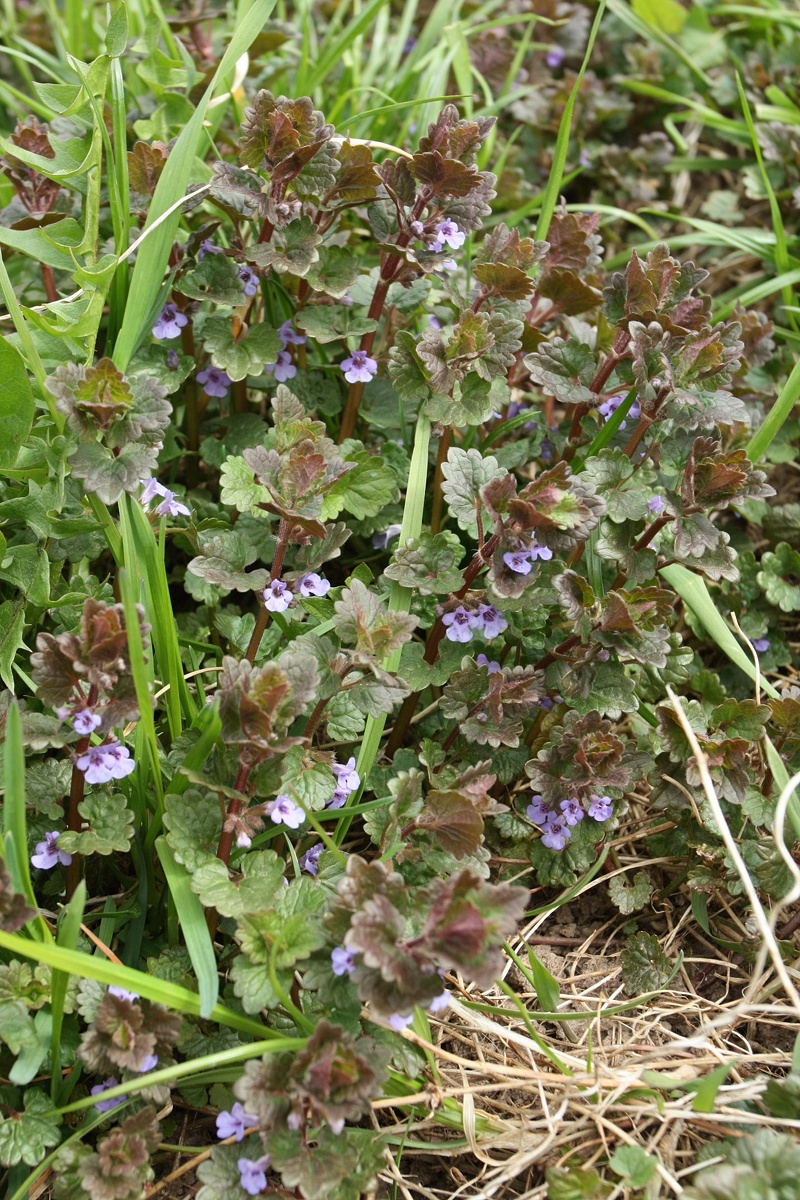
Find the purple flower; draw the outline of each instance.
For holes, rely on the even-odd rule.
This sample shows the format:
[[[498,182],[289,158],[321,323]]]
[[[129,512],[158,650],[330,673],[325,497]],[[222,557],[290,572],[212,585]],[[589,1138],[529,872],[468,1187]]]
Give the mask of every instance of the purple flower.
[[[456,222],[449,219],[445,219],[437,225],[435,232],[436,235],[437,249],[441,250],[445,243],[452,249],[459,249],[464,243],[466,239],[466,234],[460,230]]]
[[[153,1054],[146,1057],[142,1063],[141,1067],[139,1069],[139,1074],[144,1074],[151,1071],[157,1067],[158,1063],[158,1055]]]
[[[324,843],[318,842],[302,855],[299,860],[301,868],[312,876],[316,877],[318,873],[318,862],[320,857],[324,850]]]
[[[441,264],[441,270],[454,271],[458,269],[458,265],[456,261],[452,259],[445,259]]]
[[[552,460],[555,448],[554,443],[548,439],[543,439],[540,449],[540,457],[544,463]]]
[[[325,807],[329,810],[336,810],[342,808],[345,804],[348,798],[351,793],[347,790],[342,788],[337,788],[332,797]]]
[[[400,524],[390,524],[385,531],[374,533],[372,537],[372,544],[375,549],[386,549],[390,541],[394,540],[400,533],[402,528]]]
[[[559,806],[564,820],[568,826],[574,826],[584,819],[584,811],[579,802],[571,798],[561,801]]]
[[[460,604],[454,611],[446,613],[442,618],[443,624],[446,628],[446,638],[453,642],[465,643],[471,641],[473,625],[472,615]]]
[[[571,831],[568,825],[554,814],[548,821],[541,838],[542,844],[548,848],[557,851],[563,850],[567,842],[571,836]]]
[[[391,1028],[397,1032],[401,1032],[413,1022],[414,1017],[413,1013],[406,1015],[398,1013],[391,1014],[388,1020]]]
[[[270,1161],[269,1155],[266,1154],[255,1160],[244,1157],[238,1159],[237,1164],[242,1188],[251,1196],[256,1196],[265,1189],[267,1182],[266,1173],[269,1169]]]
[[[102,718],[87,707],[74,714],[72,721],[74,730],[79,734],[85,736],[89,735],[102,724]]]
[[[148,504],[157,496],[164,497],[167,493],[167,489],[154,478],[140,481],[143,488],[140,498],[140,502],[144,505]]]
[[[45,833],[45,840],[36,844],[35,851],[30,860],[34,867],[47,870],[51,869],[60,863],[65,866],[71,865],[72,859],[71,855],[56,848],[59,835],[58,831]]]
[[[135,763],[126,747],[116,742],[90,748],[87,753],[79,757],[76,761],[77,768],[85,773],[85,782],[91,784],[106,783],[113,779],[120,780],[131,774],[135,767]]]
[[[360,349],[354,351],[350,357],[342,361],[340,368],[344,373],[346,380],[350,383],[362,382],[366,384],[371,381],[378,369],[376,360],[368,356],[366,352]]]
[[[266,373],[273,374],[276,381],[282,383],[293,378],[297,373],[297,368],[293,362],[289,350],[280,350],[278,354],[276,362],[272,364],[268,364],[263,367]]]
[[[598,822],[602,822],[608,819],[612,813],[612,799],[608,796],[590,797],[590,803],[588,807],[588,815]]]
[[[178,337],[182,328],[188,325],[188,317],[177,309],[176,305],[172,303],[166,303],[152,329],[153,336],[160,340],[168,340]]]
[[[167,355],[166,362],[167,368],[171,371],[177,370],[180,364],[180,360],[178,354],[174,349],[170,349]]]
[[[532,570],[532,564],[526,551],[517,551],[515,552],[506,552],[503,556],[503,561],[510,570],[527,576]]]
[[[526,813],[530,820],[537,825],[544,826],[554,814],[552,808],[543,802],[543,797],[539,794],[534,794],[531,802],[526,809]]]
[[[565,51],[559,44],[553,44],[546,54],[546,65],[552,69],[556,69],[561,66],[565,56]]]
[[[603,417],[605,421],[608,421],[622,403],[625,398],[625,394],[620,394],[609,397],[598,406],[598,411]]]
[[[307,340],[306,335],[295,332],[292,319],[290,318],[285,321],[278,329],[278,334],[284,349],[290,344],[297,345],[304,345]]]
[[[257,1116],[247,1113],[241,1103],[235,1102],[232,1107],[231,1111],[221,1111],[216,1118],[216,1130],[218,1139],[223,1140],[234,1137],[237,1142],[242,1142],[246,1129],[259,1125]]]
[[[345,765],[341,765],[335,762],[332,765],[332,770],[337,779],[337,783],[338,789],[345,790],[349,793],[356,790],[360,785],[361,780],[359,775],[355,768],[357,763],[355,759],[352,755]]]
[[[98,1111],[104,1113],[113,1109],[126,1101],[127,1097],[124,1094],[115,1098],[110,1098],[106,1100],[96,1102],[95,1106]],[[90,1094],[94,1096],[114,1087],[118,1086],[119,1082],[115,1077],[109,1077],[101,1083],[90,1088]]]
[[[489,660],[487,656],[483,653],[479,653],[476,660],[477,665],[488,668],[487,669],[490,674],[499,672],[502,668],[499,662],[493,660]]]
[[[553,552],[551,548],[539,544],[535,538],[530,543],[528,552],[532,561],[540,560],[545,561],[550,561],[553,556]]]
[[[437,330],[441,330],[442,326],[441,321],[433,314],[429,314],[427,320],[428,326]]]
[[[202,261],[207,253],[216,254],[224,253],[222,249],[218,247],[216,247],[210,239],[204,239],[201,244],[196,257],[198,262]]]
[[[647,501],[647,510],[652,514],[659,514],[665,509],[665,503],[663,499],[660,495],[655,495]]]
[[[298,589],[300,596],[304,598],[315,597],[324,597],[330,589],[331,585],[329,581],[313,571],[305,575],[299,580]]]
[[[117,985],[110,985],[107,990],[107,994],[126,1001],[132,1003],[140,999],[139,994]]]
[[[155,510],[156,515],[161,516],[179,516],[177,515],[191,516],[190,509],[176,499],[175,493],[169,489],[165,488],[163,493],[164,498]]]
[[[416,220],[411,222],[409,227],[411,232],[414,233],[417,237],[421,237],[424,232],[424,228],[423,224],[418,220]]]
[[[292,801],[288,795],[282,794],[265,807],[271,820],[275,825],[284,824],[291,829],[298,829],[306,819],[304,810]]]
[[[351,975],[355,968],[355,951],[342,947],[337,947],[331,953],[331,963],[333,973],[337,976]]]
[[[470,622],[474,628],[482,631],[487,640],[492,640],[508,628],[508,623],[503,615],[492,605],[481,604],[476,611],[470,615]]]
[[[586,149],[582,149],[579,158],[579,165],[584,168],[589,168],[591,165],[591,157],[589,153]]]
[[[231,381],[226,372],[212,365],[211,365],[196,374],[196,379],[203,387],[207,395],[218,398],[224,398],[230,385]]]
[[[433,999],[428,1006],[428,1011],[434,1013],[438,1013],[445,1010],[449,1007],[451,997],[449,992],[446,988],[444,991],[435,997]]]
[[[554,702],[551,698],[547,697],[542,697],[539,701],[539,707],[544,710],[548,711],[554,707]]]
[[[257,293],[260,283],[259,277],[248,265],[242,265],[239,269],[238,276],[244,285],[244,295],[248,297],[252,297]]]
[[[249,849],[252,844],[252,837],[244,829],[240,829],[237,834],[236,839],[236,844],[239,849]]]
[[[293,602],[294,595],[285,583],[277,579],[271,581],[263,593],[265,605],[268,611],[280,613],[286,611]]]
[[[758,654],[765,653],[770,647],[770,640],[762,637],[763,638],[752,639],[752,645]]]

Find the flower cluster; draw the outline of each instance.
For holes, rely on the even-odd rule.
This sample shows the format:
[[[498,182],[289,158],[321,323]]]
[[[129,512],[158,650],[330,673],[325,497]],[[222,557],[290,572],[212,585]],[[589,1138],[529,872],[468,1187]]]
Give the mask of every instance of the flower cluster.
[[[235,1102],[230,1111],[222,1111],[217,1115],[216,1122],[217,1137],[224,1142],[232,1138],[238,1143],[242,1142],[248,1129],[259,1125],[258,1117],[247,1112],[241,1103]],[[266,1188],[267,1183],[266,1174],[270,1166],[270,1156],[265,1154],[255,1160],[242,1156],[236,1161],[241,1186],[248,1195],[257,1196]]]
[[[357,790],[361,782],[360,777],[356,769],[356,759],[351,756],[345,765],[333,762],[332,769],[337,781],[337,786],[333,796],[326,806],[330,809],[338,809],[344,806],[345,802],[352,793]]]
[[[262,593],[267,611],[280,613],[286,611],[294,601],[295,593],[288,584],[278,579],[271,581]],[[296,583],[297,594],[302,598],[324,597],[330,589],[331,585],[329,581],[315,572],[309,572],[302,576]]]
[[[465,643],[471,641],[474,632],[481,632],[487,640],[492,640],[509,627],[504,615],[493,606],[481,603],[476,610],[466,610],[462,604],[451,612],[445,613],[442,620],[446,630],[447,639],[454,642]]]
[[[547,561],[551,560],[554,552],[549,547],[540,545],[534,537],[527,548],[506,552],[503,556],[503,560],[510,570],[520,574],[527,575],[531,572],[533,563],[538,560]]]
[[[542,829],[542,844],[553,851],[562,851],[571,837],[571,828],[581,822],[586,815],[598,822],[606,821],[612,814],[612,800],[609,796],[590,797],[586,812],[580,802],[573,798],[568,798],[560,802],[557,809],[552,805],[546,804],[540,794],[535,794],[526,811],[529,818]]]
[[[85,754],[79,756],[76,761],[76,767],[84,773],[86,783],[93,784],[107,783],[113,779],[120,780],[131,774],[136,767],[128,749],[116,740],[96,747],[90,747]]]

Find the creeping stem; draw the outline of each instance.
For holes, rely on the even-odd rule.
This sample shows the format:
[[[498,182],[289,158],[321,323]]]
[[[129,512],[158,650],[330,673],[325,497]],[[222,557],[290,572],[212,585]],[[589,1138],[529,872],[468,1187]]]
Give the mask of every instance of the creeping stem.
[[[84,773],[73,763],[66,817],[67,829],[77,833],[81,833],[82,823],[79,806],[84,796],[85,778]],[[70,864],[66,869],[66,900],[70,901],[80,881],[81,871],[79,854],[74,853]],[[88,752],[91,737],[87,736],[77,742],[75,748],[75,760]],[[86,707],[92,709],[98,698],[97,686],[91,685],[86,702]]]

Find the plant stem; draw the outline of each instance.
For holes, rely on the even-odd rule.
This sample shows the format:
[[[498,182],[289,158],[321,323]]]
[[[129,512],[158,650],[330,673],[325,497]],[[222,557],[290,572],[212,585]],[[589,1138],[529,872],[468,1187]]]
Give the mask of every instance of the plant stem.
[[[233,842],[233,829],[222,829],[218,845],[217,856],[223,863],[228,864]],[[237,791],[243,792],[246,787],[253,764],[246,760],[241,760],[239,766],[234,786]],[[237,797],[232,797],[229,802],[226,813],[226,824],[241,813],[244,803]],[[216,927],[216,913],[214,923]]]
[[[248,400],[246,378],[239,380],[233,381],[232,386],[233,411],[237,414],[243,414],[248,412]]]
[[[42,262],[40,265],[41,275],[48,303],[55,303],[59,298],[54,279],[54,274],[52,269],[49,265]]]
[[[382,259],[379,278],[368,313],[370,319],[377,321],[383,312],[389,287],[403,261],[403,254],[386,254]],[[353,435],[355,428],[364,387],[364,383],[353,383],[350,387],[342,416],[338,440],[339,444]],[[409,217],[409,225],[420,217],[431,197],[430,188],[422,187]],[[412,239],[413,235],[410,227],[399,233],[394,246],[399,250],[404,250]],[[373,347],[376,335],[374,331],[362,336],[360,349],[369,355]]]
[[[261,641],[270,619],[270,615],[264,604],[261,604],[259,610],[253,632],[244,657],[253,665]],[[290,524],[285,518],[281,518],[278,532],[277,543],[270,578],[273,581],[279,577],[282,569],[290,531]]]
[[[186,472],[187,484],[190,489],[196,487],[199,481],[199,417],[197,384],[193,374],[187,378],[184,384],[185,418],[185,429],[187,452]],[[183,354],[190,357],[194,362],[195,346],[191,321],[181,329],[181,345]]]
[[[441,523],[443,503],[442,487],[443,471],[443,465],[446,460],[452,438],[452,427],[446,427],[443,432],[439,442],[433,487],[432,511],[431,516],[431,533],[434,535],[438,533],[441,527]]]
[[[84,797],[85,774],[73,763],[66,817],[67,829],[77,833],[81,833],[82,819],[78,808]],[[71,899],[80,881],[81,876],[80,857],[77,853],[72,855],[72,861],[66,869],[66,897],[67,903]],[[87,736],[77,742],[75,748],[76,759],[88,751],[91,737]],[[97,686],[91,685],[86,702],[86,707],[92,709],[97,700],[98,692]]]
[[[634,544],[631,552],[635,555],[645,548],[655,537],[669,522],[672,518],[668,515],[664,515],[659,517],[648,527]],[[619,571],[612,585],[612,590],[616,589],[622,586],[627,578],[624,572]]]

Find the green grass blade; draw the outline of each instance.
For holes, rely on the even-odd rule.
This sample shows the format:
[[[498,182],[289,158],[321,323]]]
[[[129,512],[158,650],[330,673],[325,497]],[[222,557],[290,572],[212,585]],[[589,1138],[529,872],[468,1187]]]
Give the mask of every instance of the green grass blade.
[[[15,327],[29,369],[38,383],[41,397],[45,402],[58,432],[62,432],[66,418],[56,410],[54,397],[46,390],[45,383],[47,374],[16,296],[3,259],[2,251],[0,251],[0,288],[6,307]]]
[[[51,1014],[52,1018],[51,1067],[51,1099],[56,1105],[61,1089],[61,1036],[63,1027],[64,1005],[70,974],[59,970],[53,970],[51,976]],[[78,885],[68,905],[60,915],[57,936],[57,944],[72,951],[76,951],[86,900],[86,883],[82,880]]]
[[[735,298],[712,308],[712,320],[716,322],[730,319],[737,303],[746,308],[759,302],[788,287],[793,287],[800,282],[800,268],[785,273],[765,280],[760,283],[727,292],[727,296],[732,294]]]
[[[27,849],[27,833],[25,779],[25,761],[20,714],[17,701],[13,700],[9,707],[4,748],[4,775],[3,826],[6,866],[15,891],[24,895],[28,903],[35,909],[39,908],[32,884]],[[53,941],[44,919],[40,916],[26,926],[39,941]]]
[[[747,455],[752,462],[758,461],[766,451],[791,413],[800,398],[800,358],[798,360],[759,430],[755,433],[746,447]]]
[[[200,1016],[205,1019],[209,1018],[217,1002],[219,993],[219,981],[213,944],[206,922],[204,909],[197,895],[191,890],[189,872],[178,863],[165,839],[161,837],[154,842],[179,918],[181,931],[198,981],[200,1000]]]
[[[133,991],[147,999],[188,1015],[200,1016],[201,1006],[199,994],[148,973],[114,963],[101,956],[89,955],[49,943],[35,943],[20,936],[0,931],[0,948],[67,973]],[[280,1036],[257,1021],[217,1003],[209,1017],[218,1023],[259,1039]]]
[[[220,83],[260,32],[273,9],[276,0],[257,0],[239,24],[193,116],[179,136],[171,151],[155,190],[148,214],[147,228],[151,227],[186,192],[197,153],[204,140],[203,124],[209,103]],[[130,282],[129,297],[114,353],[114,362],[121,371],[125,370],[145,330],[148,318],[162,284],[163,276],[180,219],[180,213],[177,209],[141,244]]]
[[[182,729],[182,711],[190,721],[196,713],[196,706],[185,682],[165,565],[153,528],[139,503],[130,496],[123,495],[119,501],[120,524],[126,546],[126,565],[131,572],[138,566],[144,583],[146,611],[150,625],[159,679],[170,688],[164,697],[171,738],[177,737]],[[133,562],[127,558],[128,550],[133,554]]]
[[[136,598],[132,581],[127,570],[121,568],[118,573],[118,582],[124,608],[131,669],[140,713],[139,723],[144,731],[148,750],[149,764],[156,802],[155,812],[159,822],[163,812],[163,793],[152,697],[145,652],[136,607]]]
[[[429,419],[421,414],[417,420],[399,544],[404,546],[408,538],[418,538],[421,531],[427,483],[428,461],[431,427]],[[386,713],[378,717],[368,717],[357,760],[357,769],[362,781],[362,787],[353,796],[353,804],[357,803],[363,790],[363,786],[377,758],[381,739],[386,722]],[[389,598],[389,610],[396,612],[409,612],[412,592],[393,581]],[[396,672],[401,657],[398,650],[383,663],[384,669]],[[336,840],[338,845],[349,823],[349,818],[344,816],[337,827]]]
[[[660,569],[659,573],[676,592],[701,623],[720,650],[755,683],[756,671],[753,663],[741,646],[714,604],[704,579],[679,564],[672,564]],[[761,689],[772,698],[779,699],[779,692],[762,677]]]
[[[535,232],[536,241],[546,240],[548,229],[560,195],[575,105],[593,50],[596,39],[606,6],[607,0],[601,0],[590,33],[584,58],[563,112],[553,156],[553,162]]]

